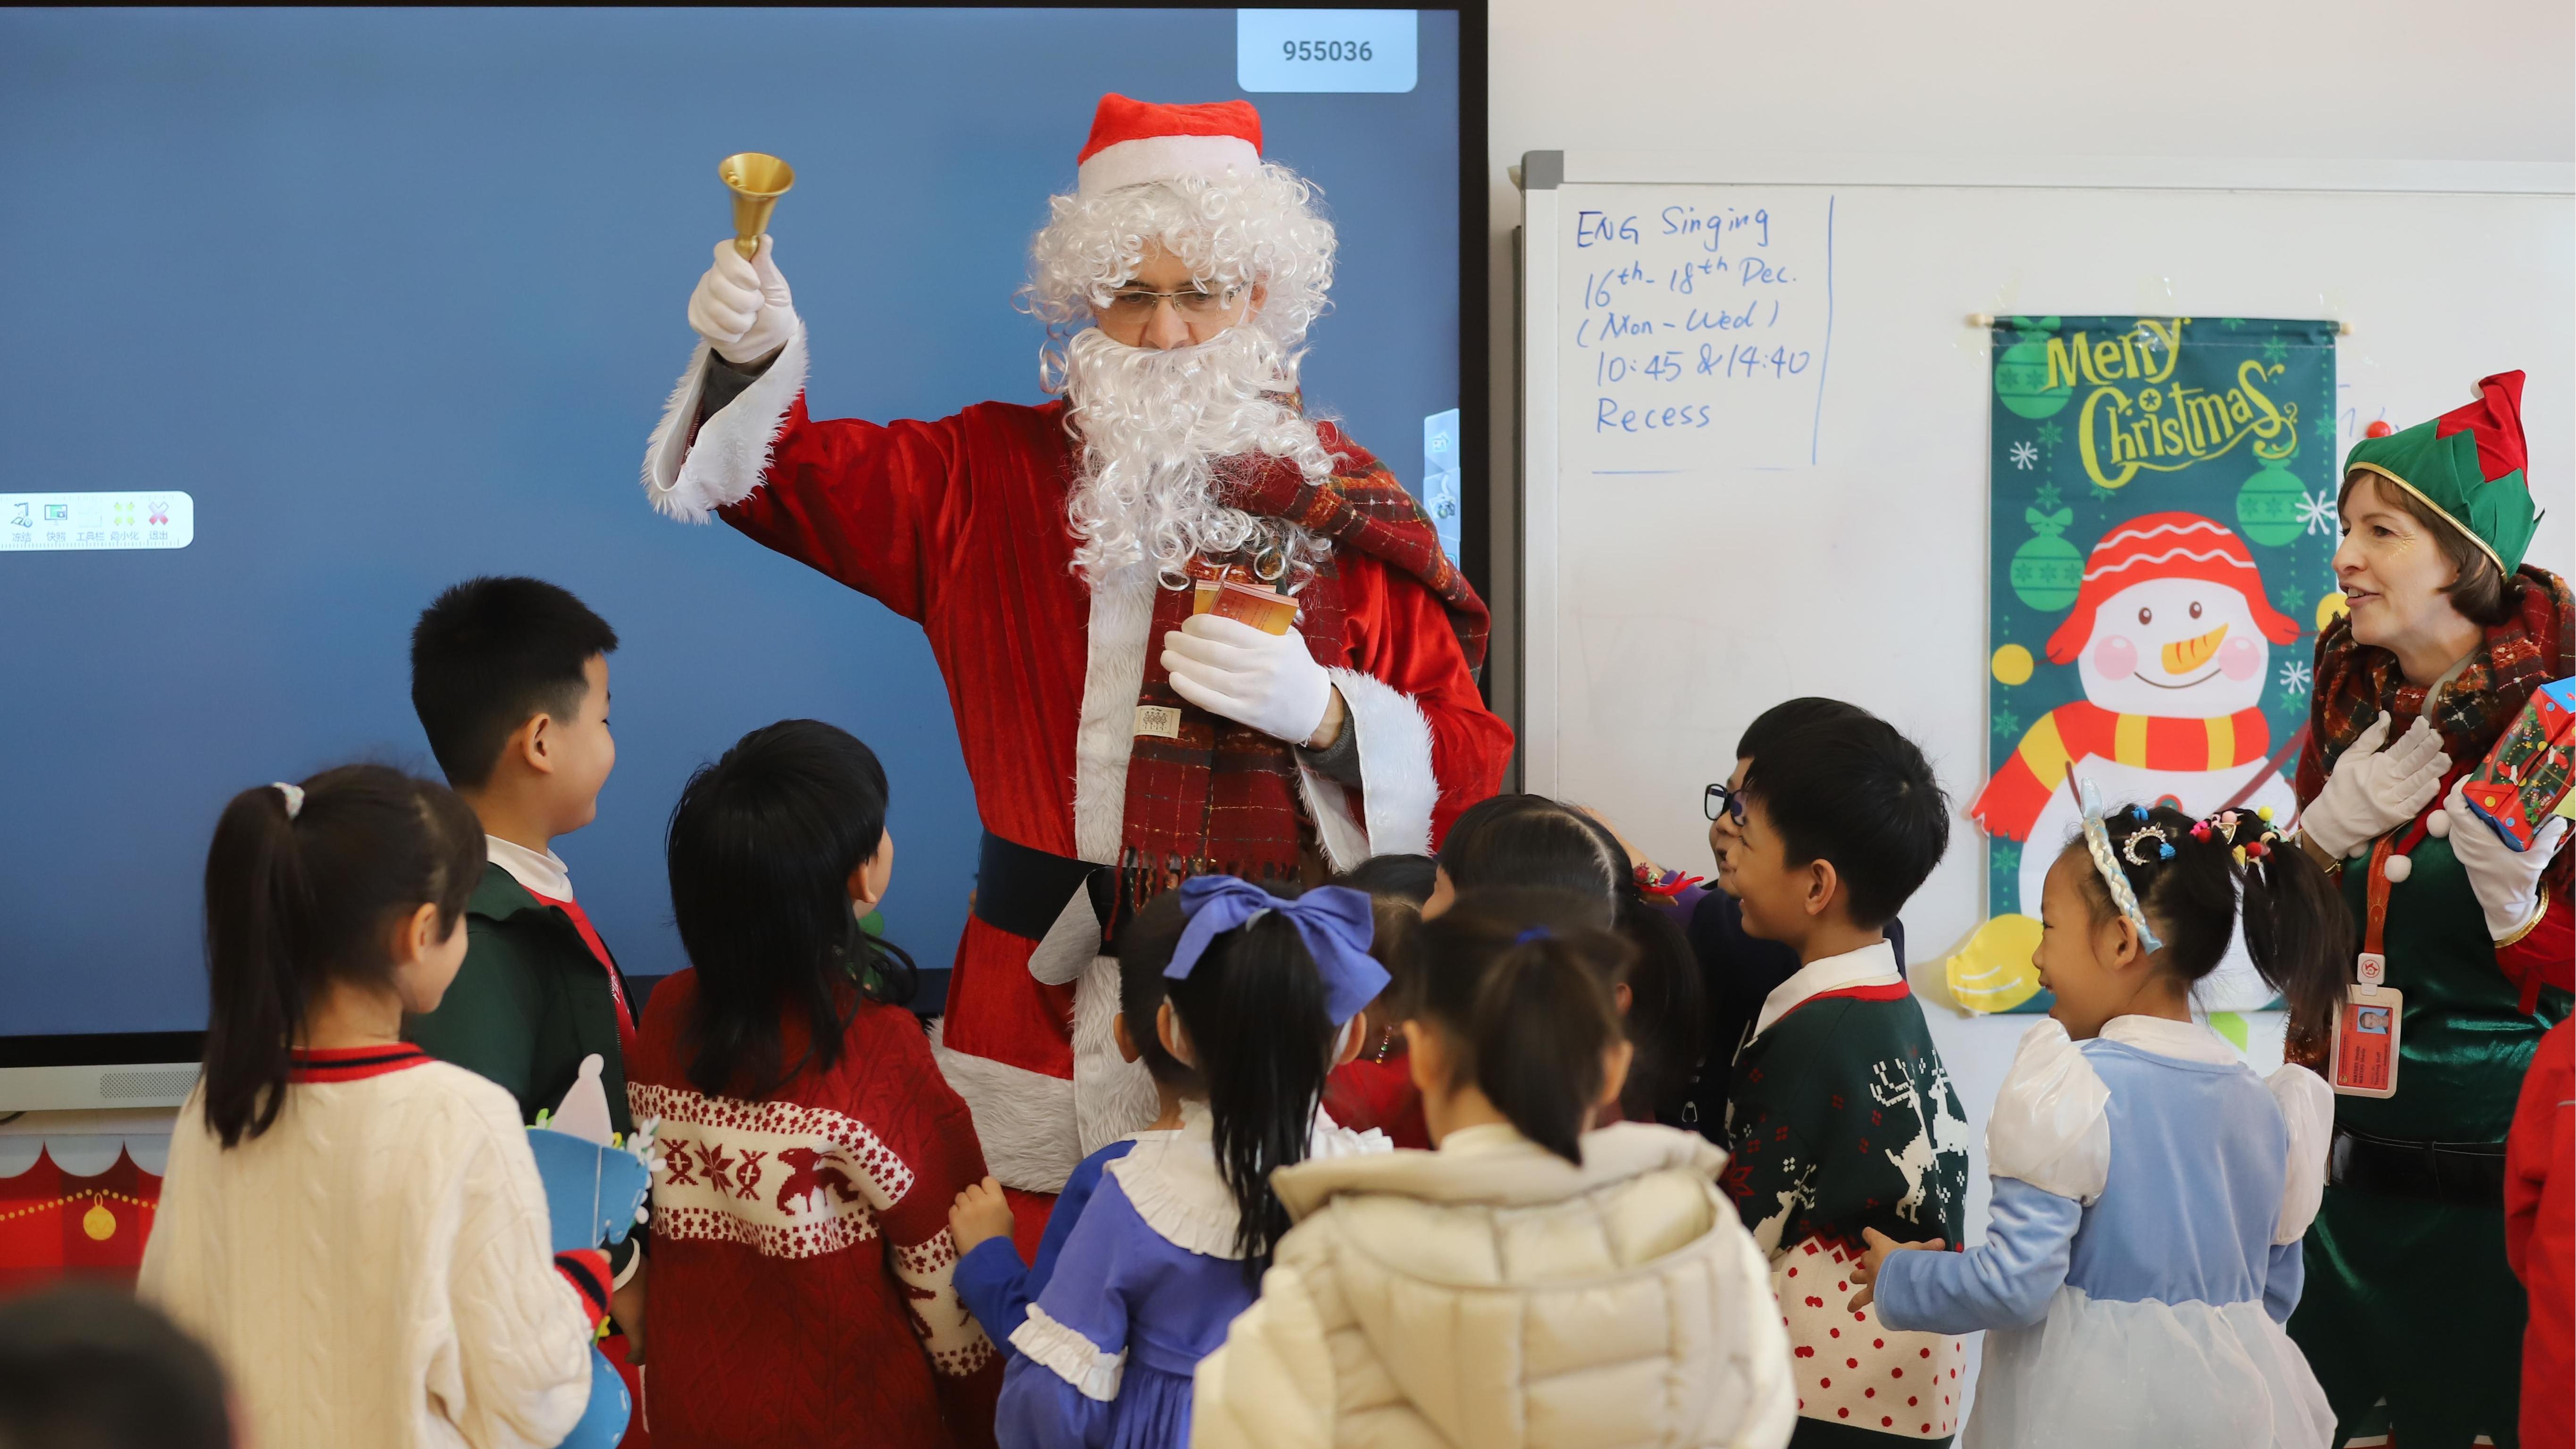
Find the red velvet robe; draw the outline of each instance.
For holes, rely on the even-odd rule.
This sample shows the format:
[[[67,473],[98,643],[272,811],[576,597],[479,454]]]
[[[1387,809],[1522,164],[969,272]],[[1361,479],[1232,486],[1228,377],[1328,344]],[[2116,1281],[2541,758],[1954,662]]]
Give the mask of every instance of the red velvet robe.
[[[705,366],[701,347],[648,448],[644,483],[657,508],[696,521],[713,512],[764,545],[805,562],[922,625],[944,676],[983,825],[996,835],[1049,853],[1105,863],[1115,860],[1138,682],[1147,658],[1150,598],[1090,589],[1073,567],[1066,503],[1075,461],[1062,405],[976,404],[944,420],[885,423],[810,419],[803,395],[806,343],[801,332],[760,379],[690,435]],[[1426,852],[1459,811],[1494,792],[1511,745],[1510,730],[1487,709],[1442,602],[1414,577],[1350,549],[1336,554],[1349,611],[1334,676],[1358,732],[1363,786],[1354,792],[1307,771],[1306,794],[1319,853],[1338,869],[1388,851]],[[1115,1008],[1115,963],[1091,962],[1078,973],[1103,991],[1031,977],[1032,942],[970,917],[957,951],[939,1057],[944,1074],[971,1106],[987,1159],[1006,1186],[1052,1193],[1084,1153],[1151,1120],[1151,1088],[1118,1065],[1107,1034]]]

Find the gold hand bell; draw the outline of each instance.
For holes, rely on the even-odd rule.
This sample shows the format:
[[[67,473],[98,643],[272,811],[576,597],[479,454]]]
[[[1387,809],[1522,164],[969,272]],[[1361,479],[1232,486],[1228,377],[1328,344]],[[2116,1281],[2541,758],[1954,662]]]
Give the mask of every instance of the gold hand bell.
[[[725,157],[719,164],[719,177],[731,192],[737,251],[746,261],[757,254],[759,240],[780,197],[793,187],[794,169],[782,159],[765,153],[747,152]]]

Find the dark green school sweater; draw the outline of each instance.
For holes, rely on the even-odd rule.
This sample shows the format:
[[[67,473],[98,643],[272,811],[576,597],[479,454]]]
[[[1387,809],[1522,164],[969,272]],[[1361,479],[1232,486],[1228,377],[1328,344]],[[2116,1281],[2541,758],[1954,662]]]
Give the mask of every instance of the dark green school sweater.
[[[631,1001],[621,974],[617,991],[569,915],[536,899],[499,864],[489,864],[467,907],[468,950],[463,964],[436,1011],[406,1019],[405,1036],[432,1055],[473,1071],[510,1090],[526,1123],[557,1106],[577,1079],[582,1058],[596,1052],[603,1060],[602,1080],[612,1125],[621,1135],[633,1131],[619,1023],[619,994]]]
[[[1728,1107],[1730,1164],[1722,1183],[1767,1255],[1819,1236],[1858,1246],[1864,1228],[1874,1227],[1900,1242],[1939,1238],[1956,1247],[1961,1240],[1968,1173],[1968,1132],[1961,1107],[1918,1004],[1901,979],[1888,984],[1846,986],[1810,995],[1751,1038],[1736,1057]]]

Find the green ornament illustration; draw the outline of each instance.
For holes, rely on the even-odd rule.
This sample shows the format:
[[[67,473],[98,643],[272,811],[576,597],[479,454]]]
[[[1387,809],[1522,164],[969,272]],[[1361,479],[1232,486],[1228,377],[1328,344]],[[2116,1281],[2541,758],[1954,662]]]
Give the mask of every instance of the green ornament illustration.
[[[1995,364],[1995,396],[2006,408],[2022,418],[2043,419],[2060,412],[2071,398],[2074,380],[2064,377],[2055,388],[2049,387],[2046,341],[2056,327],[2056,318],[2029,319],[2011,318],[2018,340],[2002,351]]]
[[[2242,485],[2236,499],[2236,515],[2241,532],[2254,543],[2266,546],[2281,546],[2293,542],[2303,531],[2298,507],[2305,496],[2300,480],[2289,470],[2286,460],[2269,460]]]
[[[2008,568],[2012,589],[2024,605],[2041,612],[2054,612],[2071,606],[2080,591],[2084,561],[2080,550],[2059,535],[2074,522],[2073,510],[2063,507],[2049,514],[2034,508],[2025,509],[2025,520],[2036,535],[2017,549]]]

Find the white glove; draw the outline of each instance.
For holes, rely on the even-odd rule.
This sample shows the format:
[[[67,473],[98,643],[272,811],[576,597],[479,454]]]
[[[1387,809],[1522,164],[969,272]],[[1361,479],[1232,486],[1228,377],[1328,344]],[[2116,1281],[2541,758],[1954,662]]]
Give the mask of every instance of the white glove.
[[[1334,690],[1327,670],[1313,658],[1300,632],[1273,635],[1237,620],[1205,614],[1191,617],[1180,631],[1166,632],[1161,660],[1175,690],[1189,703],[1295,745],[1304,745],[1322,724]]]
[[[2484,912],[2492,939],[2502,940],[2524,929],[2537,913],[2539,880],[2566,835],[2568,821],[2552,818],[2535,834],[2531,849],[2517,853],[2466,803],[2465,780],[2454,785],[2443,806],[2449,821],[2447,837]]]
[[[2433,797],[2450,765],[2438,735],[2422,716],[2394,745],[2384,748],[2390,717],[2383,712],[2345,751],[2317,798],[2301,812],[2301,832],[2331,857],[2341,859],[2353,855],[2365,843],[2414,818]]]
[[[799,326],[789,287],[773,260],[771,237],[762,235],[755,258],[744,260],[730,238],[715,247],[713,264],[699,279],[686,310],[690,326],[727,360],[740,365],[762,361],[784,347]]]

